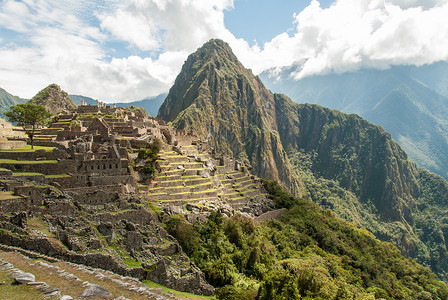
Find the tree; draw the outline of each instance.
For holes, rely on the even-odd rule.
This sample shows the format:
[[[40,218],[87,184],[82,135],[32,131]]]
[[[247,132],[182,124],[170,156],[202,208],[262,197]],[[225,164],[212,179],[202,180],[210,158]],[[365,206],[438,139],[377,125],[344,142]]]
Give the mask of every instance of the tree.
[[[49,118],[51,115],[45,108],[44,106],[30,103],[26,103],[24,104],[19,104],[10,107],[10,111],[5,113],[5,115],[9,120],[11,122],[15,122],[24,129],[27,133],[30,139],[31,145],[32,150],[33,148],[33,141],[35,130],[39,125],[43,125],[45,120]],[[32,127],[31,131],[26,129],[27,125]]]

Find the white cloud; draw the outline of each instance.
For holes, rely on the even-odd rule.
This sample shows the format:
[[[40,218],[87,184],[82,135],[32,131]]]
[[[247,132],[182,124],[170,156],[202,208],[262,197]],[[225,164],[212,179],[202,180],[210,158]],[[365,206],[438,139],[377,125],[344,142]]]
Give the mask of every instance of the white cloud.
[[[131,0],[112,13],[98,14],[98,16],[101,21],[101,28],[108,31],[116,38],[128,42],[142,50],[152,50],[156,51],[162,48],[167,52],[180,50],[187,51],[192,51],[209,39],[214,37],[226,35],[228,32],[224,24],[224,17],[223,10],[233,7],[233,1],[227,0],[149,0],[145,1],[137,0]]]
[[[245,40],[236,38],[224,25],[224,11],[233,7],[233,0],[110,0],[106,1],[84,0],[25,0],[21,1],[5,0],[0,3],[0,26],[16,32],[18,39],[2,37],[0,48],[0,80],[2,87],[22,97],[30,97],[50,83],[56,82],[70,93],[76,93],[100,99],[123,101],[140,99],[168,91],[187,56],[211,38],[220,38],[228,42],[240,60],[257,74],[269,68],[289,66],[306,61],[302,69],[295,74],[298,78],[318,73],[349,71],[364,67],[385,68],[395,64],[424,64],[448,58],[448,3],[444,0],[339,0],[324,10],[315,0],[303,11],[295,15],[294,30],[283,33],[263,45],[250,46]],[[111,41],[119,44],[131,54],[125,55],[118,49],[107,49]],[[122,56],[113,57],[118,51]]]
[[[305,10],[295,16],[296,28],[293,36],[281,36],[264,45],[264,49],[261,54],[267,57],[271,62],[271,67],[289,66],[298,61],[306,59],[304,66],[295,74],[296,78],[333,71],[342,72],[354,70],[365,67],[379,68],[383,69],[395,65],[410,64],[421,65],[448,59],[448,24],[445,19],[448,14],[448,5],[447,1],[429,0],[425,1],[403,0],[339,0],[326,9],[321,8],[318,1],[314,0]],[[277,53],[291,53],[287,58],[275,59]]]

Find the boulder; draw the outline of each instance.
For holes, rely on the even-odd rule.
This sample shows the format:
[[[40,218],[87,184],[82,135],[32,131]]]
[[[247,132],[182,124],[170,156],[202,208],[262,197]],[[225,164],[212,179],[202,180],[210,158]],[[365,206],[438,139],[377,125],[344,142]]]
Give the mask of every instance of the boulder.
[[[101,286],[94,284],[89,284],[85,290],[83,292],[80,297],[81,298],[100,297],[109,298],[107,297],[112,297],[112,294],[105,288]]]
[[[35,275],[31,273],[22,272],[18,272],[14,277],[14,279],[17,284],[23,284],[36,281],[35,280]]]

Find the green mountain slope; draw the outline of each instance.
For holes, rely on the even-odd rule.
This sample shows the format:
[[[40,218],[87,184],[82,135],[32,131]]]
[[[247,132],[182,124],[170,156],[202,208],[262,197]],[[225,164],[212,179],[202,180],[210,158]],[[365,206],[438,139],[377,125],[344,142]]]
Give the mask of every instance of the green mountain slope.
[[[61,89],[57,84],[51,84],[45,88],[37,93],[29,102],[32,103],[42,105],[52,114],[60,113],[60,111],[67,110],[74,108],[76,108],[76,104],[69,97],[67,93]]]
[[[299,103],[309,102],[340,110],[347,113],[357,113],[368,120],[385,128],[417,164],[448,179],[448,109],[448,63],[441,62],[432,65],[420,67],[394,67],[386,71],[364,70],[350,73],[315,76],[296,81],[291,78],[290,74],[296,70],[297,66],[283,70],[276,79],[269,77],[267,72],[261,75],[267,86],[278,92],[286,93],[295,101]],[[398,102],[404,105],[399,106]]]
[[[264,222],[256,226],[252,219],[237,214],[228,220],[218,213],[212,213],[206,223],[189,224],[180,217],[174,217],[167,224],[167,228],[179,241],[186,252],[204,272],[207,280],[217,288],[218,299],[399,299],[445,299],[448,295],[448,287],[426,268],[419,265],[413,260],[404,258],[392,244],[379,241],[366,231],[340,220],[330,211],[324,211],[310,201],[292,197],[282,191],[276,182],[265,182],[265,186],[278,206],[290,207],[279,218]]]
[[[1,88],[0,89],[0,116],[1,118],[5,118],[4,112],[5,112],[9,111],[9,107],[21,103],[25,103],[27,100],[13,95],[9,93],[5,90]]]
[[[262,177],[279,180],[297,195],[301,194],[303,187],[294,173],[281,143],[275,123],[275,106],[273,94],[265,88],[260,80],[256,77],[240,63],[227,44],[219,40],[211,40],[188,58],[162,106],[159,110],[158,117],[171,122],[176,127],[194,131],[205,140],[209,140],[212,146],[219,152],[249,162],[254,168],[256,174]]]
[[[298,105],[282,94],[273,94],[263,86],[261,81],[241,65],[226,44],[213,39],[189,57],[160,110],[158,116],[172,123],[176,127],[194,130],[204,139],[208,139],[216,149],[249,161],[258,175],[269,178],[279,179],[283,184],[291,189],[289,178],[294,178],[303,193],[325,208],[331,208],[336,215],[368,229],[381,239],[393,242],[406,255],[416,258],[421,263],[432,268],[442,279],[448,279],[447,248],[444,235],[443,214],[447,209],[448,193],[439,192],[434,186],[444,187],[446,182],[431,173],[418,169],[396,142],[382,129],[355,115],[348,115],[316,105]]]

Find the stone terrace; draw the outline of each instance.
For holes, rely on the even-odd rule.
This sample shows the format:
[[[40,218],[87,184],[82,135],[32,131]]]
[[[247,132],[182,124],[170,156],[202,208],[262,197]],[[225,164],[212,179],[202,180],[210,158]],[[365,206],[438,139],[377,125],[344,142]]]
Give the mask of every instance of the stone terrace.
[[[212,159],[209,154],[199,152],[197,147],[192,146],[190,147],[183,147],[182,151],[162,151],[157,161],[158,173],[153,180],[150,186],[146,188],[142,186],[140,192],[145,195],[147,200],[163,204],[178,205],[193,204],[213,209],[228,204],[234,209],[242,209],[259,200],[266,200],[268,197],[260,183],[259,179],[247,172],[245,168],[233,161],[229,162],[234,167],[216,165],[221,161]],[[226,168],[231,170],[226,172]]]

